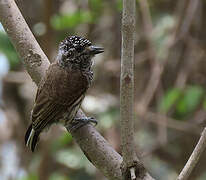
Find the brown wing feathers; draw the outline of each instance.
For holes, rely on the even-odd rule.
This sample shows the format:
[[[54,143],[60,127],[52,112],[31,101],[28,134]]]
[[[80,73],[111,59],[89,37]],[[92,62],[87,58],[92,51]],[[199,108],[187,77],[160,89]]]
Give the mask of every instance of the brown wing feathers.
[[[81,74],[75,74],[73,71],[72,79],[69,77],[67,72],[65,73],[61,68],[61,71],[57,65],[53,64],[48,70],[50,73],[45,76],[40,85],[37,93],[34,106],[31,117],[32,121],[32,125],[30,125],[25,135],[25,142],[27,146],[29,146],[33,152],[37,143],[40,132],[47,126],[53,123],[58,121],[61,117],[62,113],[66,111],[72,105],[76,105],[75,101],[78,101],[80,97],[84,94],[87,88],[87,83],[78,82],[83,80],[86,82],[83,78]]]

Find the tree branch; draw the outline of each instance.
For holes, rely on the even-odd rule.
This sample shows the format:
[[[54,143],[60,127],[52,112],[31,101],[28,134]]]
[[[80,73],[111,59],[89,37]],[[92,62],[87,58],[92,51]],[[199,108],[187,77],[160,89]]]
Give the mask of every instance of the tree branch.
[[[188,179],[189,176],[196,165],[201,155],[206,148],[206,128],[204,128],[204,129],[198,143],[192,153],[189,159],[181,172],[178,177],[177,180],[184,180]]]
[[[134,37],[135,15],[135,1],[133,0],[124,0],[123,2],[123,6],[122,29],[122,43],[121,66],[121,71],[120,104],[121,126],[121,132],[122,148],[123,160],[128,167],[133,166],[133,162],[138,160],[137,159],[136,152],[135,152],[134,148],[133,133],[134,135],[133,124],[134,115],[133,112],[134,112],[133,107],[133,102],[134,96],[133,98],[134,90],[134,68],[133,64],[134,60]]]
[[[200,1],[198,0],[190,0],[187,10],[185,19],[184,20],[179,33],[179,37],[182,38],[186,37],[189,31],[190,27],[192,23],[192,21],[194,17],[198,7],[198,5]]]
[[[120,99],[121,133],[121,140],[123,160],[122,170],[124,179],[142,179],[145,175],[146,171],[142,164],[137,157],[135,149],[134,140],[134,101],[134,44],[134,40],[135,18],[135,0],[123,0],[123,4],[122,27],[122,40],[121,63],[121,70],[120,93]],[[133,172],[135,168],[135,173]]]

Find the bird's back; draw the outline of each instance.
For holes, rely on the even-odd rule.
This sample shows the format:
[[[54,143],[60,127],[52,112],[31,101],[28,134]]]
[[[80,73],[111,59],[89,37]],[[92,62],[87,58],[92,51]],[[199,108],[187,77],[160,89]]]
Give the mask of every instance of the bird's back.
[[[55,101],[58,104],[64,105],[68,105],[74,101],[76,99],[88,89],[89,83],[86,77],[82,73],[80,70],[76,69],[68,68],[64,68],[60,67],[57,63],[52,63],[54,64],[51,64],[42,83],[39,88],[36,99],[37,102],[38,100],[38,96],[41,96],[41,94],[48,97],[51,101]]]

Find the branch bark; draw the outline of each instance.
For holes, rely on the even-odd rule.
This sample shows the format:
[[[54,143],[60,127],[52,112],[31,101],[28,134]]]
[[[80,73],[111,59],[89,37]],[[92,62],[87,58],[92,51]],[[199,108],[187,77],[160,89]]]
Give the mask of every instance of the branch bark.
[[[189,176],[196,165],[201,155],[206,148],[206,128],[204,128],[204,129],[198,143],[192,153],[189,159],[181,172],[178,177],[177,180],[184,180],[188,179]]]
[[[135,0],[123,0],[123,4],[122,27],[122,40],[121,63],[121,70],[120,93],[120,99],[121,135],[121,145],[123,158],[122,171],[124,179],[142,179],[145,175],[146,171],[142,164],[139,160],[136,154],[134,142],[134,102],[133,103],[134,97],[134,41],[135,19]],[[133,172],[135,167],[135,173]]]

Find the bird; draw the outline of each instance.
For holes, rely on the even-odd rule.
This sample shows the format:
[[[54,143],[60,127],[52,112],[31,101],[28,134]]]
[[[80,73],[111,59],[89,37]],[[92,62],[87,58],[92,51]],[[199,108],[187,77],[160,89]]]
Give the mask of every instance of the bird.
[[[61,123],[66,127],[70,126],[71,131],[76,130],[88,123],[92,122],[97,123],[95,119],[90,117],[84,118],[77,118],[76,114],[81,105],[87,91],[90,86],[93,79],[93,73],[92,69],[93,63],[93,57],[97,54],[104,53],[104,48],[96,46],[93,46],[91,42],[88,39],[75,35],[66,37],[59,45],[58,54],[56,59],[49,67],[46,71],[45,76],[41,80],[38,87],[35,100],[31,114],[31,118],[30,118],[32,122],[29,126],[25,134],[25,145],[29,147],[33,153],[39,140],[39,136],[41,132],[49,128],[52,124],[57,123]]]

